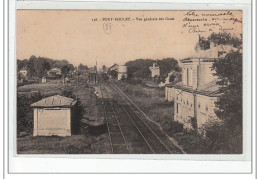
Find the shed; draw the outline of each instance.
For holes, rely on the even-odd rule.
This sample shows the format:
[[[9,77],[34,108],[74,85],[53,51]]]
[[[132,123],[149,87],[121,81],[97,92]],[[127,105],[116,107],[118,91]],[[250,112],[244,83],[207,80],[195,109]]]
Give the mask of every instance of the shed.
[[[33,136],[50,136],[54,135],[61,136],[71,136],[71,131],[74,119],[74,105],[75,105],[77,101],[73,99],[58,95],[48,97],[41,100],[35,103],[31,104],[31,106],[33,109],[34,127],[33,132]]]

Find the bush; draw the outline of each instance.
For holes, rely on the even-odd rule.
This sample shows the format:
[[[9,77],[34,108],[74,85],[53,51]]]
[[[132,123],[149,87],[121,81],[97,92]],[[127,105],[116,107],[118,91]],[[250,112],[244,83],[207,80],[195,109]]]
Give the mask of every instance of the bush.
[[[184,128],[183,124],[177,121],[172,121],[171,124],[171,128],[170,129],[173,133],[177,133],[185,131],[184,130],[183,126]]]
[[[61,93],[61,96],[63,96],[74,99],[77,99],[75,94],[74,94],[72,90],[65,89],[65,91],[64,89]]]
[[[232,153],[241,154],[242,152],[242,131],[243,130],[238,127],[231,130],[230,129],[224,122],[220,121],[212,121],[203,125],[203,130],[205,135],[205,139],[210,142],[209,143],[212,153],[228,153],[226,154]]]
[[[19,137],[20,133],[24,132],[27,134],[31,134],[33,129],[33,114],[32,110],[30,106],[31,104],[38,101],[42,99],[42,95],[39,93],[34,93],[30,95],[17,95],[17,134]]]
[[[126,78],[125,81],[128,83],[135,85],[142,84],[143,83],[141,79],[130,78]]]

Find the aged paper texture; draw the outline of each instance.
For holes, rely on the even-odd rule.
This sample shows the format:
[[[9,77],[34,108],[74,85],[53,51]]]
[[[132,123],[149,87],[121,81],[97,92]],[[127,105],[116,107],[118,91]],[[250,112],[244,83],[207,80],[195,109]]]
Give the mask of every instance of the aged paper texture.
[[[103,10],[17,10],[16,54],[17,64],[17,154],[24,154],[243,154],[243,123],[242,92],[243,34],[242,30],[243,18],[242,10],[170,10],[164,11],[142,10],[121,11]]]

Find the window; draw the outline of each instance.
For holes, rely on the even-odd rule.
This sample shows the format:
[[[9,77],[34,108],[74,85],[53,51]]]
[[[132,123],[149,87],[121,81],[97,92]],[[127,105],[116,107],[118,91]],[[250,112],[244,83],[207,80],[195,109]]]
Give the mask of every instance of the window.
[[[198,108],[199,110],[201,106],[199,102],[198,104]]]
[[[190,68],[189,73],[189,86],[192,86],[193,80],[192,82],[193,72],[192,68]]]
[[[189,86],[189,69],[187,67],[187,86]]]
[[[179,106],[178,102],[176,107],[177,115],[178,113],[178,104]]]
[[[207,113],[208,111],[208,105],[206,103],[206,109],[205,109]]]
[[[187,100],[186,104],[189,105],[189,102]]]

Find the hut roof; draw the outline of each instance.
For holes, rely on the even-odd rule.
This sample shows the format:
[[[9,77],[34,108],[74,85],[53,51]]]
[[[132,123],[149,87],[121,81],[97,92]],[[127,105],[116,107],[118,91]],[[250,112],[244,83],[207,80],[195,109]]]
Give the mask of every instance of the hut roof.
[[[56,96],[52,96],[45,98],[44,98],[41,100],[35,103],[31,104],[31,107],[44,107],[48,108],[53,107],[70,107],[74,105],[77,101],[71,98],[66,97],[58,95],[54,95]]]

